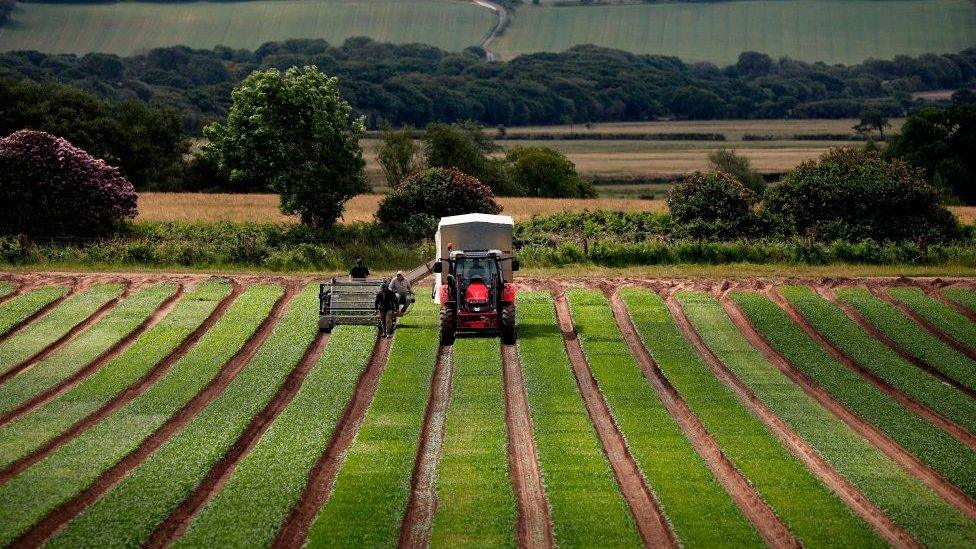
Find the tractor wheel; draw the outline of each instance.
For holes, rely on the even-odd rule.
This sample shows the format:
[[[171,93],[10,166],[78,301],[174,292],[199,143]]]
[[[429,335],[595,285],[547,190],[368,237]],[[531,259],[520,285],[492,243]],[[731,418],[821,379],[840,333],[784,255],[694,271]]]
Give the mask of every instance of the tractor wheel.
[[[455,311],[448,307],[443,307],[440,312],[440,344],[446,346],[451,345],[455,342],[456,328],[456,318]]]
[[[507,345],[511,345],[516,343],[516,312],[514,306],[509,305],[502,309],[500,321],[500,333],[502,342]]]
[[[321,316],[319,322],[319,331],[323,333],[330,333],[334,325],[333,319],[327,316]]]

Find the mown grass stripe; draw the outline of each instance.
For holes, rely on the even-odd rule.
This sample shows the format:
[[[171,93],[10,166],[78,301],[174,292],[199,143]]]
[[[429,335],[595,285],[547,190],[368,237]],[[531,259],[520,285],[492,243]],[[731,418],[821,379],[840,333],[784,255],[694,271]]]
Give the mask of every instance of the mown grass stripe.
[[[941,291],[943,295],[954,302],[966,308],[974,314],[976,314],[976,290],[952,288]]]
[[[829,392],[850,410],[885,433],[903,447],[971,497],[976,496],[976,453],[953,437],[901,406],[897,402],[868,381],[839,362],[805,333],[781,308],[767,298],[752,292],[732,293],[731,298],[737,303],[752,324],[772,346],[796,367]]]
[[[880,331],[898,345],[931,367],[965,387],[976,390],[976,362],[947,345],[926,331],[921,329],[910,319],[902,314],[898,309],[864,289],[840,289],[835,292],[838,298],[855,309]]]
[[[591,370],[622,433],[626,437],[631,453],[638,464],[680,543],[689,546],[729,545],[746,546],[762,546],[759,535],[722,487],[702,459],[694,450],[641,373],[615,322],[606,299],[597,292],[573,290],[567,292],[580,342]]]
[[[535,435],[539,464],[551,511],[555,541],[558,547],[640,547],[642,542],[584,406],[563,346],[563,339],[556,325],[553,300],[547,292],[521,292],[518,299],[519,353],[525,377],[525,384]]]
[[[410,496],[413,469],[438,348],[437,318],[434,304],[421,298],[397,330],[388,361],[372,403],[356,438],[335,481],[333,492],[317,517],[309,532],[308,547],[337,547],[396,546],[402,518]]]
[[[822,406],[795,384],[746,340],[715,298],[701,294],[681,294],[682,309],[709,346],[741,381],[841,474],[888,516],[924,544],[935,547],[956,547],[969,546],[976,542],[976,525],[930,490],[925,485]]]
[[[55,352],[0,386],[0,413],[6,413],[69,377],[138,328],[175,290],[175,284],[165,284],[143,289],[122,301],[97,322]]]
[[[228,295],[230,288],[228,282],[212,281],[203,283],[182,298],[176,308],[156,325],[141,336],[123,353],[69,391],[0,429],[0,468],[5,468],[14,461],[34,451],[41,445],[98,409],[119,393],[134,383],[171,352],[211,313],[219,301]]]
[[[885,345],[867,334],[835,304],[817,295],[815,291],[807,287],[787,286],[781,289],[781,294],[826,338],[846,355],[891,386],[903,392],[947,419],[956,423],[971,432],[976,432],[976,400],[971,399],[953,387],[948,386],[906,361]]]
[[[84,321],[111,300],[119,296],[123,289],[123,284],[108,283],[95,285],[67,300],[48,314],[0,344],[0,374],[6,373],[38,353],[68,333],[73,328]]]
[[[887,293],[910,308],[935,327],[971,350],[976,350],[976,323],[949,306],[926,294],[922,290],[915,288],[890,288]]]
[[[278,286],[254,286],[241,294],[227,312],[173,368],[153,386],[110,416],[0,487],[0,544],[7,544],[25,532],[35,522],[83,490],[120,459],[134,450],[150,435],[188,402],[219,373],[220,369],[247,341],[266,317],[281,294]]]
[[[436,481],[438,506],[432,525],[431,545],[437,547],[477,546],[484,547],[513,547],[517,544],[516,531],[517,506],[514,492],[508,476],[507,436],[501,354],[497,338],[459,338],[454,345],[454,378],[445,427],[444,443]]]
[[[884,542],[832,492],[828,489],[755,417],[740,404],[730,389],[717,379],[692,345],[681,333],[661,297],[650,291],[624,290],[621,294],[646,345],[662,372],[720,445],[724,453],[749,480],[758,493],[805,546],[829,546],[837,540],[856,546],[883,546]]]
[[[47,286],[35,289],[12,298],[0,306],[0,335],[6,334],[46,306],[68,293],[68,288],[61,286]]]

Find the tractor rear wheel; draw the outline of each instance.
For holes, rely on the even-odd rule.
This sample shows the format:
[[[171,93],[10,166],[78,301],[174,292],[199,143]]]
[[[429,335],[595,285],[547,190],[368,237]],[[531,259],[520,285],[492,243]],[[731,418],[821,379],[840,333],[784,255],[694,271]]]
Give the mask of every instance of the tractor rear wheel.
[[[442,307],[440,311],[440,343],[445,346],[454,344],[456,333],[456,315],[454,309],[447,307]]]
[[[500,333],[502,342],[507,345],[511,345],[516,343],[517,336],[516,333],[516,311],[514,305],[510,305],[503,308],[501,312],[500,325]]]
[[[319,323],[319,328],[320,332],[325,333],[330,333],[334,325],[334,322],[332,318],[328,316],[320,316]]]

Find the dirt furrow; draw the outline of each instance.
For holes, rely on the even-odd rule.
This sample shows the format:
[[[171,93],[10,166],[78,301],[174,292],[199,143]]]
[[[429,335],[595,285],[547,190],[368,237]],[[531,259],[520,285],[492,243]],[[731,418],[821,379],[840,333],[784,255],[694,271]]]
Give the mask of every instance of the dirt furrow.
[[[82,288],[77,279],[73,279],[70,289],[63,295],[55,299],[39,309],[24,319],[5,333],[0,334],[0,344],[23,330],[32,323],[44,316],[48,314],[66,300],[78,294]],[[29,289],[34,287],[29,283],[25,283],[20,286],[21,293],[25,293]]]
[[[25,293],[29,286],[28,284],[20,282],[10,281],[15,286],[9,293],[0,297],[0,305]]]
[[[337,475],[346,453],[361,426],[377,388],[389,355],[391,339],[377,337],[368,366],[361,375],[352,398],[346,408],[325,451],[311,470],[308,483],[302,496],[285,521],[279,534],[272,546],[277,549],[300,549],[305,543],[308,531],[316,515],[331,493]]]
[[[437,507],[435,481],[444,441],[447,412],[449,407],[453,382],[453,346],[441,346],[438,351],[437,361],[432,379],[422,432],[420,444],[418,448],[412,479],[411,495],[401,524],[398,546],[402,548],[428,547],[433,517]]]
[[[276,301],[271,311],[248,340],[222,368],[218,374],[192,399],[146,439],[134,450],[106,471],[85,490],[57,507],[12,543],[11,547],[37,547],[44,543],[62,527],[119,483],[134,469],[189,423],[194,417],[224,391],[237,375],[253,358],[282,317],[287,306],[299,291],[299,286],[289,285],[282,296]]]
[[[976,312],[961,304],[947,297],[940,291],[941,287],[934,284],[930,285],[920,284],[915,285],[924,291],[928,295],[970,319],[972,321],[976,322]]]
[[[123,300],[131,295],[132,285],[130,280],[122,280],[123,290],[117,297],[111,299],[101,306],[85,319],[73,327],[65,334],[30,357],[0,375],[0,385],[27,369],[42,361],[46,358],[102,319]]]
[[[704,341],[672,294],[666,299],[667,306],[677,325],[718,379],[733,391],[738,401],[756,417],[826,486],[841,498],[850,509],[895,547],[923,547],[911,535],[897,524],[850,483],[827,461],[772,410],[765,405],[721,360]]]
[[[149,372],[133,385],[118,394],[97,410],[81,420],[34,451],[11,464],[0,472],[0,485],[44,458],[75,437],[122,407],[151,386],[170,370],[224,314],[243,290],[242,286],[234,281],[230,292],[195,330]]]
[[[93,373],[115,359],[124,352],[144,333],[150,329],[173,310],[183,295],[183,287],[181,283],[175,288],[174,292],[161,303],[153,313],[131,332],[110,347],[86,365],[62,381],[40,394],[0,417],[0,428],[5,425],[23,416],[69,390]]]
[[[564,339],[564,345],[588,413],[597,433],[622,493],[632,513],[638,530],[646,546],[677,548],[678,544],[667,520],[647,485],[643,475],[630,452],[623,435],[619,430],[590,370],[578,340],[568,302],[562,292],[552,292],[556,302],[556,314],[559,327]]]
[[[976,350],[970,348],[943,331],[923,317],[923,316],[907,305],[889,295],[887,292],[879,288],[873,288],[873,294],[899,309],[903,314],[909,317],[926,331],[954,349],[971,359],[976,361]]]
[[[976,437],[961,426],[947,419],[888,383],[849,357],[825,338],[786,300],[774,289],[768,289],[766,295],[784,310],[789,317],[800,326],[803,331],[813,340],[831,354],[833,358],[868,381],[891,398],[914,413],[938,427],[972,449],[976,450]]]
[[[618,294],[610,292],[609,296],[614,317],[632,354],[657,395],[696,451],[708,465],[715,476],[770,547],[800,547],[799,541],[780,520],[731,461],[725,456],[717,442],[691,410],[660,370],[638,334],[625,304]]]
[[[970,497],[904,448],[878,428],[863,419],[849,409],[774,349],[749,321],[738,305],[726,296],[722,294],[720,301],[736,326],[754,348],[758,349],[763,355],[792,381],[861,436],[870,442],[945,500],[965,514],[971,520],[976,520],[976,500]]]
[[[223,486],[233,473],[237,465],[254,447],[276,418],[288,405],[296,395],[308,374],[316,365],[324,350],[328,340],[328,334],[319,333],[306,350],[302,358],[288,376],[273,398],[259,414],[253,418],[245,430],[230,449],[212,468],[190,496],[178,505],[167,519],[157,527],[147,542],[145,547],[156,548],[166,547],[182,536],[194,516]]]
[[[518,532],[520,548],[555,548],[549,507],[542,481],[534,438],[534,431],[528,405],[528,399],[517,347],[513,345],[502,345],[503,375],[506,399],[506,415],[508,434],[508,447],[510,475],[518,502]]]
[[[825,288],[815,288],[823,297],[832,301],[841,309],[863,330],[876,339],[883,343],[902,358],[942,382],[976,399],[976,391],[960,383],[913,354],[886,336],[856,309],[837,297],[835,293]]]

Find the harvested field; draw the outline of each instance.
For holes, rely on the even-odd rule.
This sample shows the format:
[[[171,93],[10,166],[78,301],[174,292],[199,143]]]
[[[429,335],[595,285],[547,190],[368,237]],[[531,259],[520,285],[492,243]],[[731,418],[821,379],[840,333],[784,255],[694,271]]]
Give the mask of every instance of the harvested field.
[[[239,276],[0,274],[0,316],[8,327],[0,346],[6,367],[0,390],[0,544],[14,546],[282,547],[385,546],[681,546],[704,545],[960,547],[976,545],[976,395],[973,375],[976,281],[959,278],[756,278],[718,279],[664,278],[520,279],[518,346],[500,346],[496,338],[460,338],[452,346],[439,346],[436,307],[421,294],[392,339],[378,338],[371,327],[340,326],[331,334],[317,334],[316,286],[312,277]]]

